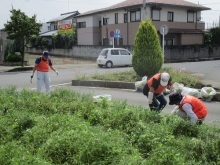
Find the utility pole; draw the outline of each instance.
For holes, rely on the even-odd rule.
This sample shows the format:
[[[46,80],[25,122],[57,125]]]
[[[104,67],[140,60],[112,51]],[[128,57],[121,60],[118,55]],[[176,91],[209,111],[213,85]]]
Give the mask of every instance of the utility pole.
[[[220,27],[220,14],[219,16],[219,29]]]
[[[103,21],[105,22],[106,30],[105,42],[105,46],[108,46],[109,44],[109,43],[108,39],[109,41],[108,36],[108,19],[110,19],[106,17],[105,16]]]
[[[143,0],[143,11],[142,20],[143,22],[146,18],[146,0]]]

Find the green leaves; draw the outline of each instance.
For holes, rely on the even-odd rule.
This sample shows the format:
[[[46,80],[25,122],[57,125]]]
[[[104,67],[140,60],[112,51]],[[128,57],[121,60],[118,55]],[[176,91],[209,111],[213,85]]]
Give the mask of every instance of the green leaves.
[[[193,126],[189,123],[176,116],[159,114],[139,106],[129,106],[126,101],[109,101],[104,99],[94,104],[92,95],[88,94],[81,94],[65,88],[60,88],[54,91],[49,94],[39,93],[25,89],[19,92],[13,87],[6,89],[0,89],[0,165],[11,164],[88,164],[115,164],[119,165],[132,164],[141,164],[145,165],[160,164],[167,164],[171,165],[182,164],[218,164],[220,149],[220,128],[204,124],[200,126]]]
[[[150,77],[156,73],[160,70],[164,61],[160,44],[158,36],[156,29],[152,23],[151,21],[147,20],[140,23],[135,39],[134,44],[134,48],[132,61],[132,65],[135,71],[138,75],[142,77],[144,76],[148,76]]]
[[[20,41],[22,45],[21,48],[22,62],[22,66],[24,66],[24,62],[23,64],[24,58],[25,47],[27,44],[27,42],[32,35],[39,35],[41,25],[40,23],[36,23],[36,17],[35,15],[29,18],[25,13],[20,11],[20,10],[13,9],[9,12],[11,12],[11,20],[7,22],[4,26],[5,26],[5,30],[7,33],[7,38],[13,40],[18,40]]]

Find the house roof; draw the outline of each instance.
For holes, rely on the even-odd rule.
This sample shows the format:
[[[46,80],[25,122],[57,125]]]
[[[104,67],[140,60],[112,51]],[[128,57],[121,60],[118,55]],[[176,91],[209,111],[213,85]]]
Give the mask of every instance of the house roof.
[[[48,21],[47,23],[57,22],[63,20],[64,20],[69,17],[78,15],[80,13],[77,11],[72,11],[74,12],[64,13],[59,16]]]
[[[51,31],[45,32],[40,34],[41,37],[52,36],[53,35],[57,35],[58,34],[57,30],[53,30],[55,31]]]
[[[210,10],[210,8],[197,4],[183,0],[146,0],[146,5],[154,6],[155,5],[165,5],[181,7],[188,7],[188,8],[201,11],[202,10]],[[118,3],[109,7],[104,8],[95,10],[93,10],[77,15],[77,17],[94,14],[99,13],[101,13],[103,11],[108,11],[123,8],[128,8],[134,6],[138,6],[143,5],[143,0],[127,0],[120,3]]]

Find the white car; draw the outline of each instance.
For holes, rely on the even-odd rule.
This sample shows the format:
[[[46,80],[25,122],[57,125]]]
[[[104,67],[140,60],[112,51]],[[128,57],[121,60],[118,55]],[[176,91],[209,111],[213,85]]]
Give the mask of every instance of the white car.
[[[108,68],[110,68],[114,66],[131,66],[132,64],[132,55],[127,49],[121,48],[104,48],[101,52],[97,59],[97,63],[99,67],[103,67],[104,66]]]

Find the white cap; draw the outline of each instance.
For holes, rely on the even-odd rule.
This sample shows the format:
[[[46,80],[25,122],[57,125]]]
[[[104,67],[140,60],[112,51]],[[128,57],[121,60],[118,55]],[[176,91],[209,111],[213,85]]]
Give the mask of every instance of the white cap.
[[[165,72],[161,74],[160,81],[161,86],[167,86],[168,82],[170,78],[170,75],[167,73]]]

